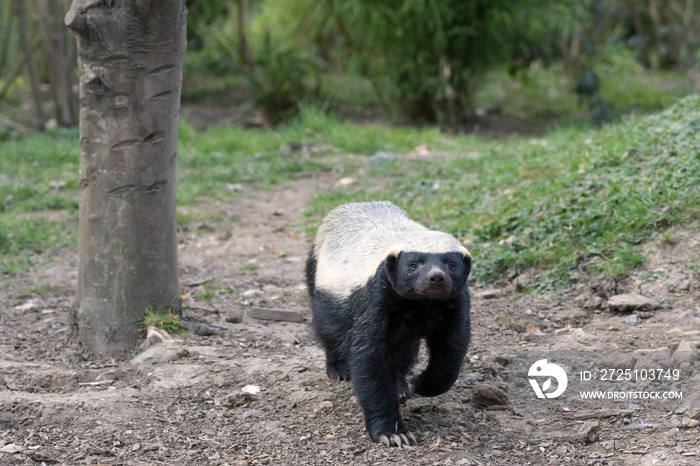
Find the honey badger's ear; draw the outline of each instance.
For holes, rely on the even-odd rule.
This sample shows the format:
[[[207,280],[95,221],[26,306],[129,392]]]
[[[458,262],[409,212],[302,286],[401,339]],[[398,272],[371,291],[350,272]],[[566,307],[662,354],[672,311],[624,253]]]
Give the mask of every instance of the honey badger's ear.
[[[471,270],[472,263],[471,256],[469,252],[466,248],[462,247],[460,251],[462,254],[465,267],[465,274],[466,278],[468,278]]]
[[[465,266],[465,277],[468,279],[471,269],[472,265],[472,261],[471,256],[467,252],[463,257],[464,262]]]
[[[397,278],[398,262],[400,251],[392,250],[388,254],[385,260],[385,268],[389,282],[394,288],[396,283]]]

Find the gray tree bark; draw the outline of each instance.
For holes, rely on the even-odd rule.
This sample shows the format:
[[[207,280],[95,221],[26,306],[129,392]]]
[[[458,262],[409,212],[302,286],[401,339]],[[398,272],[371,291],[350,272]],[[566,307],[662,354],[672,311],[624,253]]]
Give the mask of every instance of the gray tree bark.
[[[145,309],[179,309],[176,224],[176,164],[178,129],[178,115],[186,40],[186,15],[185,0],[74,0],[64,21],[77,35],[80,82],[80,149],[79,278],[75,303],[71,312],[72,338],[96,357],[123,357],[137,345],[141,337],[141,325]]]

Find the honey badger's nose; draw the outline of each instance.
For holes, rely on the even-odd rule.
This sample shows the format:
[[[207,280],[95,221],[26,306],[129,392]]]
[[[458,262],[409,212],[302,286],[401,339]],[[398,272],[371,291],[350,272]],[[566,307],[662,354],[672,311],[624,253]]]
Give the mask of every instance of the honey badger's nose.
[[[428,273],[428,280],[431,285],[436,285],[444,283],[445,279],[445,273],[437,267],[433,267]]]

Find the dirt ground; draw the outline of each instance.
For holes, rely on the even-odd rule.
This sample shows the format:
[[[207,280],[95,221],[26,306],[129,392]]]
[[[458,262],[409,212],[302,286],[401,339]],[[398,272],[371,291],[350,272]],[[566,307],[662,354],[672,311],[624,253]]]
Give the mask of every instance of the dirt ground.
[[[691,377],[698,362],[697,347],[700,342],[698,266],[700,262],[700,234],[693,227],[647,245],[650,260],[643,270],[623,282],[586,280],[561,295],[544,299],[521,298],[515,291],[522,278],[483,290],[472,287],[473,343],[454,389],[436,398],[412,398],[402,409],[402,416],[420,444],[409,449],[392,449],[372,443],[365,432],[362,416],[349,384],[326,379],[323,354],[310,333],[310,313],[303,283],[303,267],[308,239],[294,231],[295,220],[318,188],[334,183],[333,174],[305,176],[267,192],[246,192],[220,208],[220,217],[232,219],[227,230],[180,233],[180,278],[186,292],[184,320],[191,330],[206,322],[216,333],[204,337],[188,330],[181,339],[155,344],[134,361],[98,362],[88,359],[66,341],[68,312],[76,280],[76,249],[56,250],[52,267],[11,276],[0,287],[0,465],[255,465],[416,464],[441,465],[602,464],[667,465],[700,464],[699,403],[691,392],[683,401],[660,405],[624,403],[613,409],[569,403],[536,404],[517,399],[477,404],[472,395],[478,390],[496,399],[509,389],[507,355],[533,350],[592,352],[688,347],[684,376]],[[635,312],[636,325],[626,322],[631,312],[614,313],[605,306],[610,295],[635,291],[662,303],[652,312]],[[301,323],[258,320],[249,315],[261,307],[301,312],[305,320]],[[205,282],[233,290],[203,301]],[[242,389],[252,384],[260,393],[245,393]]]

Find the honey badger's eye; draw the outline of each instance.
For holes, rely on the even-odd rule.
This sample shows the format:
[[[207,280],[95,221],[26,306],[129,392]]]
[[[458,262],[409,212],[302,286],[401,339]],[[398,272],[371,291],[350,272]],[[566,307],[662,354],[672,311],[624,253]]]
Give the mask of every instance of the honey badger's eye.
[[[454,262],[449,262],[448,264],[448,268],[450,271],[454,271],[456,266]]]
[[[416,270],[418,268],[418,264],[416,262],[412,262],[409,264],[409,268],[412,270]]]

